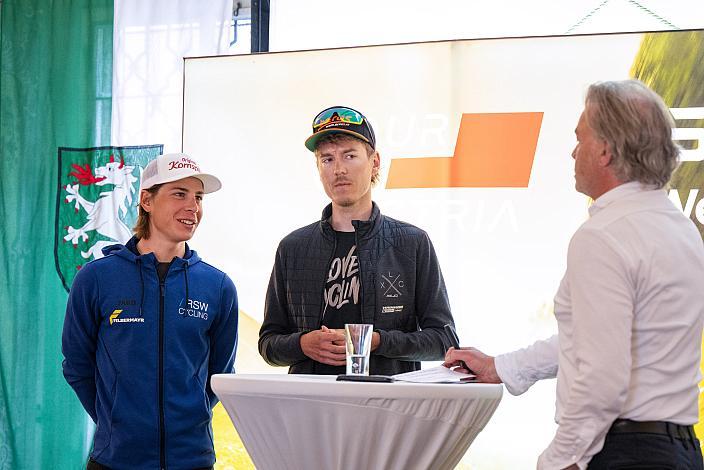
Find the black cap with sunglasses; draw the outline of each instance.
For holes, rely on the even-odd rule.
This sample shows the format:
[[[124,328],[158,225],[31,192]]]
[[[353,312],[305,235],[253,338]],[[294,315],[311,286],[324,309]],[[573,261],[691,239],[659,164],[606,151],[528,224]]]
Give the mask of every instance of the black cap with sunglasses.
[[[376,143],[374,132],[371,125],[366,117],[361,113],[351,108],[342,106],[333,106],[322,111],[316,116],[313,122],[313,134],[305,140],[305,145],[310,151],[314,152],[321,137],[327,134],[341,133],[350,135],[367,143],[375,150]]]

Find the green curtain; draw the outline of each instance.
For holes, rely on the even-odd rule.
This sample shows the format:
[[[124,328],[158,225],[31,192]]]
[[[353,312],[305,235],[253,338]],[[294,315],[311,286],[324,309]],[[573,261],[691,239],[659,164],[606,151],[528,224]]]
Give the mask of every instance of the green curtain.
[[[76,469],[84,467],[92,436],[89,419],[62,376],[60,340],[67,296],[56,270],[54,260],[54,227],[57,192],[57,151],[59,146],[76,147],[110,145],[113,8],[113,0],[2,0],[0,18],[0,286],[0,463],[0,469]]]

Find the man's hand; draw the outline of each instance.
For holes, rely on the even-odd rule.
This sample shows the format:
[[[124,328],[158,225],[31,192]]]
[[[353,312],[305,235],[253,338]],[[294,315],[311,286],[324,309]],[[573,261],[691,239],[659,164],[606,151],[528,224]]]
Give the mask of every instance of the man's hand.
[[[380,343],[380,335],[379,333],[375,331],[372,335],[371,344],[371,351],[373,351],[377,349]]]
[[[340,335],[341,335],[341,339],[336,340],[332,343],[339,346],[346,346],[346,336],[345,329],[330,329],[324,326],[323,327],[328,331],[336,333]]]
[[[374,351],[379,346],[380,342],[380,334],[376,331],[372,333],[371,344],[371,351]],[[334,344],[339,345],[345,346],[345,330],[343,329],[328,330],[330,331],[339,332],[342,336],[342,341],[335,341]]]
[[[331,330],[324,326],[319,330],[315,330],[305,334],[300,337],[300,341],[301,347],[305,355],[314,360],[321,363],[336,366],[342,366],[346,365],[345,340],[344,331],[342,334],[337,330]]]
[[[478,381],[486,383],[502,383],[502,381],[496,372],[494,358],[493,356],[489,356],[474,348],[469,348],[455,349],[451,347],[446,353],[444,367],[459,367],[458,372],[469,373],[462,365],[462,360],[476,375]]]

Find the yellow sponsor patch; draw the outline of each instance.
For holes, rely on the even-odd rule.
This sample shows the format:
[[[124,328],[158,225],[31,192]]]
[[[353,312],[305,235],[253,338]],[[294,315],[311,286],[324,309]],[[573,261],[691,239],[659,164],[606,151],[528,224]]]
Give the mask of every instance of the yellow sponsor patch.
[[[119,309],[117,309],[113,311],[109,318],[110,325],[112,325],[114,320],[116,319],[123,310]]]

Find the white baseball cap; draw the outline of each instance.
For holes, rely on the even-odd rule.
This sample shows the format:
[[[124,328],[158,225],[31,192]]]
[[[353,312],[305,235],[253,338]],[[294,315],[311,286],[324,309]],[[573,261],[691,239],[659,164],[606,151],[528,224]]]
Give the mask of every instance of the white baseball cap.
[[[203,184],[203,190],[205,194],[214,192],[219,190],[222,185],[219,179],[212,175],[201,172],[199,165],[187,155],[182,153],[174,153],[160,155],[148,163],[141,174],[140,190],[145,190],[150,188],[155,185],[167,183],[190,177],[194,177],[200,180]]]

